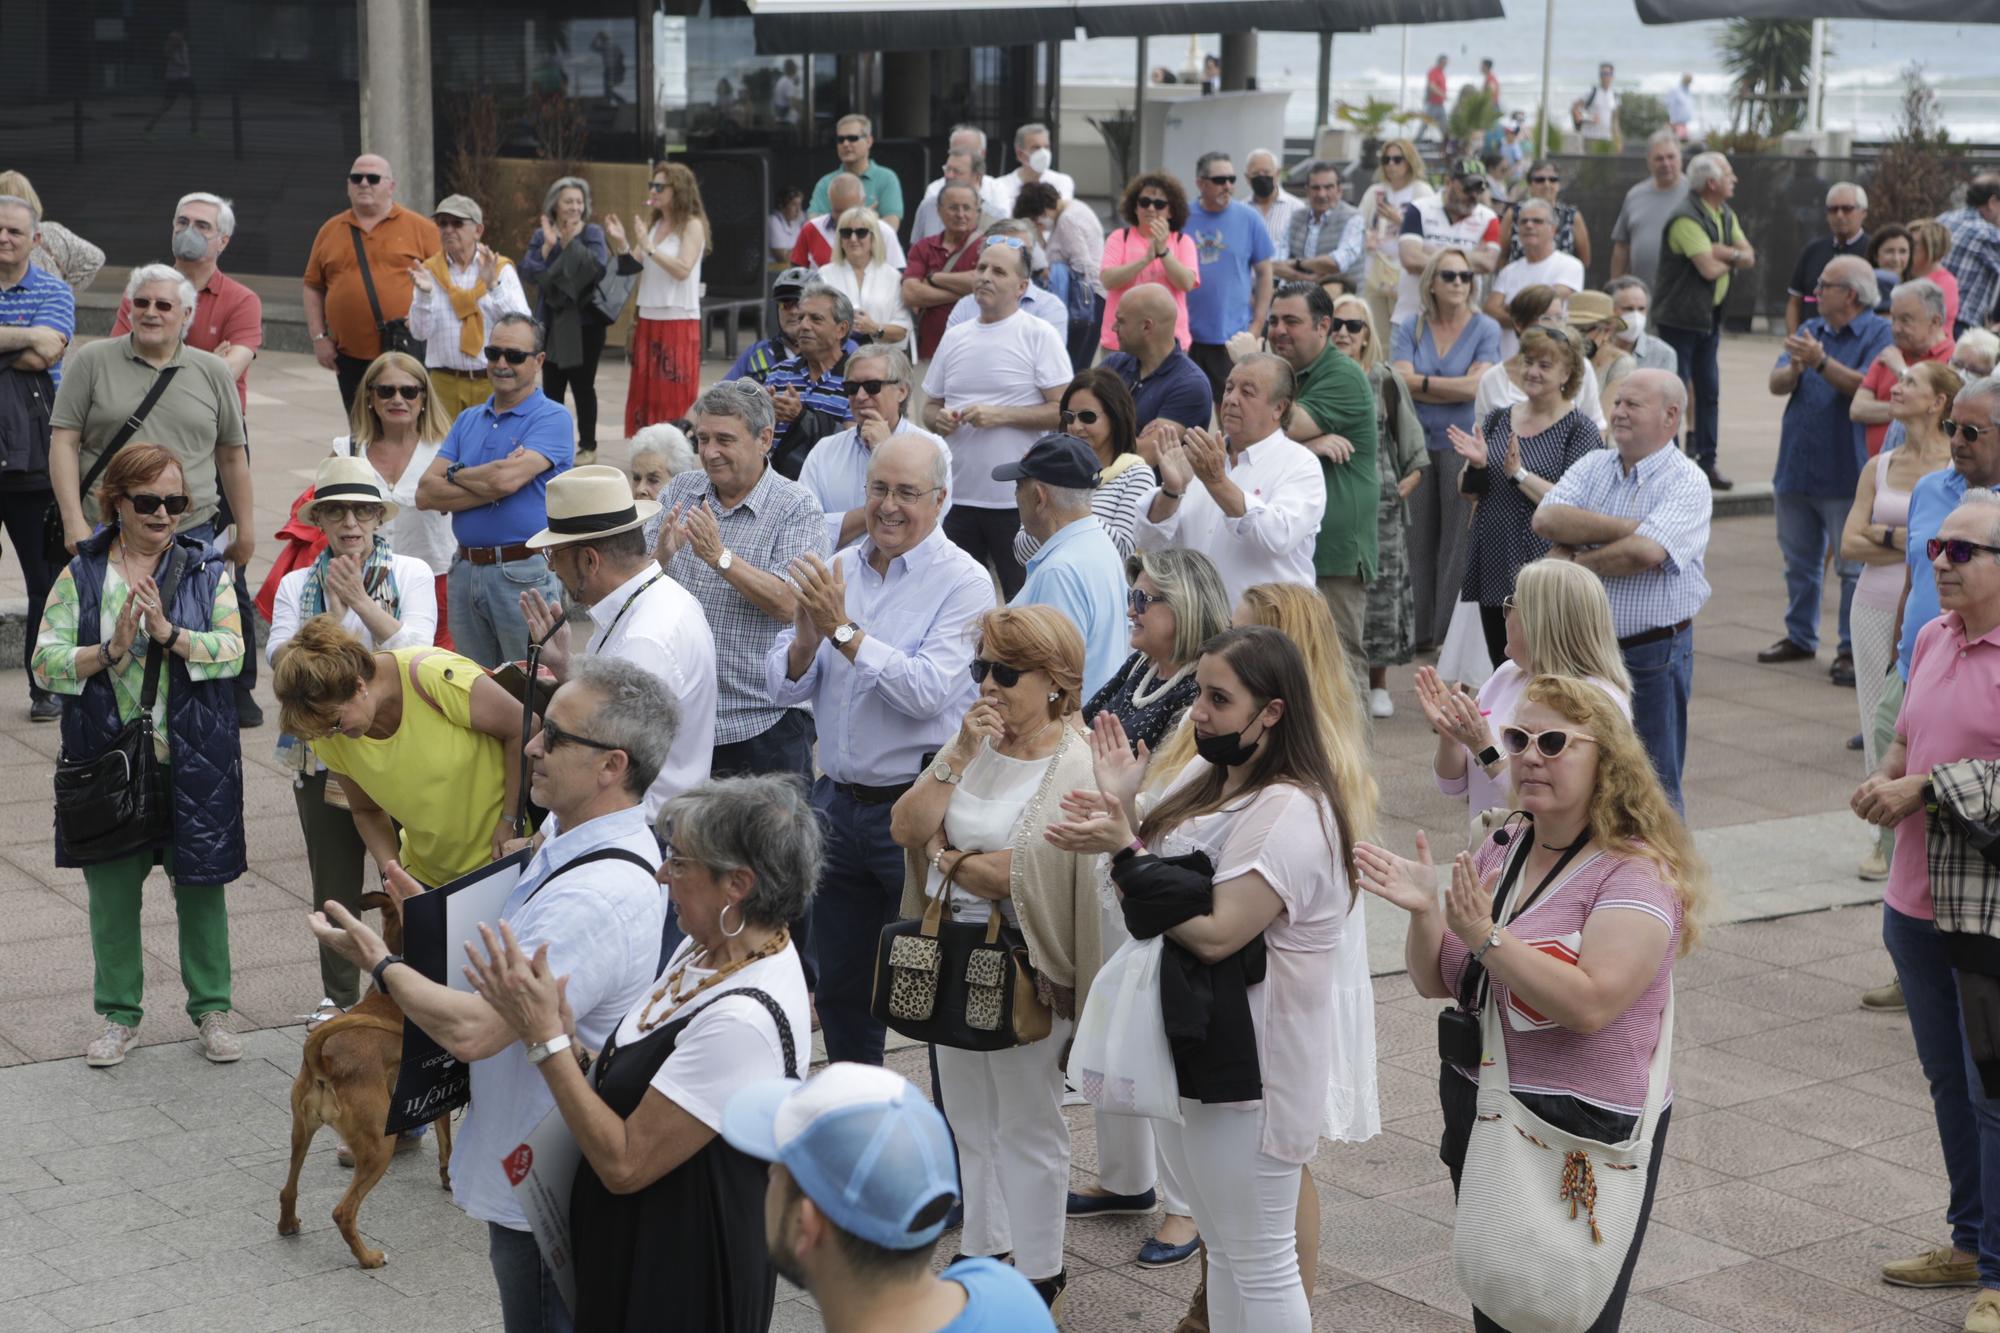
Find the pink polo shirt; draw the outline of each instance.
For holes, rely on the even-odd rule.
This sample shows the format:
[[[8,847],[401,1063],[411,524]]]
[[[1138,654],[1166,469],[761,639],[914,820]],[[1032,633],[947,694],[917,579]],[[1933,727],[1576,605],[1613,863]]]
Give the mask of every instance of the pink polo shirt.
[[[1905,699],[1896,728],[1907,744],[1906,774],[1917,774],[1960,759],[2000,759],[2000,626],[1970,644],[1964,640],[1964,623],[1956,611],[1948,611],[1921,628],[1913,650]],[[1927,873],[1925,816],[1921,808],[1899,823],[1884,902],[1907,916],[1929,921],[1934,917]]]

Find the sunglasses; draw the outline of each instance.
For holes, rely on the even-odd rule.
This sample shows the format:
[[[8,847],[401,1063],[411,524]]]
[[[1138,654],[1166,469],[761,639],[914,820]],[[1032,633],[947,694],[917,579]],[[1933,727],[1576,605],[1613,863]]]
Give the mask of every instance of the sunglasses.
[[[838,144],[854,144],[862,141],[866,136],[855,134],[840,134],[835,136]]]
[[[353,184],[360,184],[377,185],[383,180],[383,176],[379,173],[351,172],[347,179]]]
[[[1208,182],[1219,186],[1234,185],[1237,179],[1237,175],[1212,175],[1205,178]]]
[[[350,515],[362,522],[379,521],[383,514],[383,505],[371,502],[342,502],[328,501],[315,504],[313,511],[314,521],[323,523],[329,520],[337,524],[346,520]]]
[[[892,382],[881,379],[868,379],[864,380],[849,380],[842,385],[839,391],[842,395],[850,399],[863,392],[872,397],[881,395],[884,387]]]
[[[867,239],[872,234],[866,227],[843,227],[838,229],[838,234],[843,240],[858,239]]]
[[[131,301],[132,309],[136,312],[142,312],[152,308],[162,313],[169,313],[176,309],[176,302],[166,299],[152,299],[141,297],[134,297]]]
[[[1476,281],[1476,275],[1468,270],[1447,270],[1438,272],[1436,276],[1439,281],[1470,285]]]
[[[649,183],[649,187],[652,192],[657,193],[668,188],[668,182],[663,180],[654,180]]]
[[[1384,154],[1380,160],[1385,165],[1401,165],[1405,164],[1407,160],[1403,155],[1399,154],[1392,155]]]
[[[1531,743],[1543,757],[1552,759],[1561,755],[1572,741],[1580,743],[1596,743],[1596,738],[1579,732],[1572,732],[1560,729],[1551,729],[1540,732],[1530,732],[1518,726],[1509,725],[1502,728],[1500,734],[1503,745],[1511,755],[1525,754]]]
[[[1560,175],[1553,174],[1534,175],[1529,178],[1531,184],[1560,184]]]
[[[1062,410],[1059,414],[1062,424],[1066,426],[1079,423],[1086,425],[1095,425],[1100,419],[1100,414],[1094,410],[1088,409],[1074,412],[1067,410]]]
[[[414,401],[422,397],[426,391],[420,385],[389,385],[377,383],[373,388],[375,396],[385,402],[399,396],[408,401]]]
[[[519,349],[501,347],[489,345],[483,348],[484,359],[489,362],[505,360],[507,364],[515,366],[521,365],[536,353]]]
[[[1165,210],[1171,207],[1170,201],[1164,197],[1142,196],[1135,201],[1137,208],[1143,210]]]
[[[1974,444],[1986,433],[1994,429],[1992,426],[1978,426],[1967,423],[1961,423],[1945,417],[1939,424],[1946,437],[1959,436]]]
[[[970,673],[975,683],[984,684],[989,674],[1001,688],[1012,688],[1017,685],[1024,674],[1022,669],[976,657],[970,665]]]
[[[2000,555],[2000,547],[1959,539],[1930,538],[1925,545],[1926,558],[1934,563],[1943,553],[1952,565],[1961,565],[1971,562],[1975,551]]]
[[[1020,237],[1008,235],[986,236],[984,246],[1004,246],[1026,251],[1027,243]]]
[[[1128,588],[1128,605],[1130,613],[1133,617],[1143,616],[1150,605],[1167,603],[1168,598],[1163,594],[1149,594],[1136,586]]]
[[[164,496],[144,493],[134,493],[127,497],[135,512],[141,515],[152,515],[164,507],[169,515],[177,516],[185,512],[190,504],[190,497],[184,493]]]
[[[1369,322],[1365,319],[1344,319],[1336,318],[1331,321],[1331,330],[1336,331],[1343,331],[1352,335],[1359,335],[1368,330]]]
[[[544,718],[541,731],[546,755],[567,744],[573,744],[607,752],[624,751],[625,747],[606,743],[566,731],[549,719]]]
[[[1832,213],[1846,214],[1858,211],[1858,205],[1851,203],[1847,204],[1829,204],[1825,206],[1825,212]]]
[[[1460,187],[1469,193],[1478,194],[1484,193],[1487,188],[1487,181],[1482,177],[1462,177],[1457,179]]]

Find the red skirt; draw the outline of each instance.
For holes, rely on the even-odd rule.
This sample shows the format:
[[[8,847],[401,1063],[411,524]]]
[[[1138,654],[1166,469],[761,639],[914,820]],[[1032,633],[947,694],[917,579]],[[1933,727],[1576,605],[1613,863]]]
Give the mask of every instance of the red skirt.
[[[658,320],[635,318],[626,349],[631,366],[624,432],[629,439],[646,426],[684,418],[698,396],[701,359],[701,320]]]
[[[435,575],[435,596],[437,607],[437,624],[434,636],[434,646],[448,650],[453,649],[455,645],[449,628],[447,591],[448,575]]]

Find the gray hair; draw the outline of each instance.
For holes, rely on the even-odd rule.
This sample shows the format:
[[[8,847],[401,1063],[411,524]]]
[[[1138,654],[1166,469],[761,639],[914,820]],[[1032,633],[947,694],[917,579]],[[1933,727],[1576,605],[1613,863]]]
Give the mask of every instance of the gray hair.
[[[798,295],[797,302],[802,304],[807,299],[820,298],[829,300],[835,322],[851,326],[854,318],[853,303],[846,294],[815,277],[807,282]]]
[[[39,230],[41,219],[40,211],[33,202],[20,196],[8,194],[0,194],[0,207],[12,207],[21,209],[31,217],[31,231]]]
[[[1920,300],[1929,316],[1940,324],[1945,320],[1946,303],[1943,291],[1936,283],[1927,278],[1918,278],[1898,284],[1891,291],[1892,303],[1895,298],[1908,294]]]
[[[1826,203],[1833,203],[1836,195],[1844,191],[1853,195],[1853,202],[1864,212],[1868,207],[1868,201],[1865,189],[1857,183],[1842,180],[1829,187],[1826,197]]]
[[[129,275],[124,294],[127,300],[133,299],[146,286],[159,283],[173,284],[184,312],[184,320],[191,318],[197,302],[197,293],[190,280],[169,264],[153,263],[135,267]]]
[[[971,197],[976,208],[982,203],[978,188],[968,182],[960,181],[951,181],[942,186],[937,197],[938,204],[942,206],[945,194],[953,190],[962,190],[967,192]]]
[[[740,909],[745,920],[767,928],[802,920],[810,905],[823,854],[823,833],[800,778],[790,773],[708,780],[671,799],[661,811],[658,826],[675,853],[717,874],[748,868],[755,880]]]
[[[225,238],[233,236],[236,220],[230,201],[212,193],[196,191],[185,194],[176,204],[177,215],[189,202],[201,202],[214,206],[217,211],[217,231]]]
[[[1267,148],[1259,147],[1253,149],[1246,155],[1245,162],[1246,170],[1249,161],[1261,155],[1271,159],[1275,167],[1282,168],[1282,160],[1278,155]]]
[[[624,659],[581,653],[571,662],[569,683],[589,689],[598,699],[589,725],[591,738],[624,751],[628,758],[624,789],[635,798],[642,798],[662,769],[682,722],[680,706],[661,677]]]
[[[1726,155],[1712,151],[1698,154],[1687,164],[1686,175],[1691,193],[1700,193],[1710,185],[1720,180],[1728,165]]]
[[[1678,150],[1682,147],[1679,138],[1670,127],[1664,127],[1649,136],[1647,142],[1649,150],[1654,147],[1665,145],[1672,145]]]
[[[1957,397],[1962,400],[1987,399],[2000,399],[2000,375],[1990,375],[1972,380],[1963,387]],[[2000,401],[1989,409],[1989,420],[2000,416]]]
[[[754,437],[760,437],[774,428],[774,405],[762,386],[752,379],[746,378],[718,381],[703,392],[693,406],[693,415],[733,416],[742,421],[747,431]]]
[[[836,123],[836,129],[842,126],[851,125],[859,125],[863,135],[873,138],[873,123],[869,116],[859,113],[849,113],[839,117]]]
[[[1538,210],[1553,226],[1556,220],[1556,209],[1548,201],[1537,196],[1531,196],[1518,203],[1517,210],[1519,215],[1524,215],[1532,208]]]
[[[1030,122],[1018,127],[1013,142],[1015,149],[1019,150],[1023,148],[1031,136],[1038,133],[1045,134],[1050,134],[1048,126],[1040,122]]]
[[[1238,366],[1258,365],[1272,372],[1271,386],[1273,402],[1282,400],[1288,407],[1296,402],[1296,375],[1291,365],[1281,357],[1267,352],[1253,352],[1238,362]],[[1280,421],[1285,415],[1281,411]]]
[[[1212,150],[1202,154],[1198,157],[1195,169],[1195,174],[1198,180],[1206,175],[1211,165],[1218,161],[1234,162],[1234,156],[1226,151]]]
[[[629,457],[634,464],[643,457],[656,457],[661,459],[669,476],[692,470],[700,464],[683,430],[670,423],[657,423],[643,428],[633,438]]]
[[[983,158],[986,152],[988,140],[985,131],[977,125],[966,123],[960,123],[951,128],[947,140],[948,144],[962,135],[976,136],[978,143],[977,153]]]
[[[526,327],[530,330],[533,341],[533,350],[539,354],[545,347],[545,329],[541,323],[529,315],[517,312],[508,312],[495,319],[489,327],[489,336],[500,328],[517,325]]]
[[[1605,284],[1602,290],[1615,301],[1618,294],[1622,291],[1635,288],[1641,291],[1650,303],[1650,290],[1646,281],[1635,275],[1628,274],[1611,280]]]
[[[1970,508],[2000,509],[2000,495],[1985,487],[1974,486],[1968,488],[1955,507],[1953,512]],[[2000,543],[2000,512],[1985,515],[1989,529],[1988,543]]]
[[[549,188],[545,194],[541,212],[546,216],[554,213],[561,194],[565,189],[574,188],[581,192],[583,199],[583,214],[586,222],[592,211],[592,192],[588,180],[578,176],[565,176],[556,180]]]
[[[1985,328],[1972,328],[1956,340],[1956,350],[1973,354],[1984,358],[1991,362],[2000,361],[2000,336]]]
[[[1172,652],[1176,664],[1196,661],[1204,643],[1230,626],[1233,609],[1220,576],[1211,559],[1201,552],[1180,546],[1134,553],[1126,563],[1127,578],[1134,581],[1142,573],[1153,582],[1176,615],[1176,625]]]
[[[1095,492],[1094,488],[1080,488],[1060,487],[1045,482],[1041,483],[1047,491],[1050,508],[1060,513],[1073,514],[1083,514],[1090,512]]]
[[[872,451],[867,471],[868,477],[873,478],[876,466],[884,451],[890,444],[903,440],[920,441],[930,446],[932,457],[931,480],[934,487],[949,493],[952,476],[951,457],[947,447],[942,446],[936,437],[927,432],[912,432],[894,433],[882,446]]]
[[[1872,267],[1863,258],[1853,255],[1842,255],[1836,257],[1825,266],[1823,273],[1839,272],[1841,280],[1850,284],[1862,310],[1873,310],[1880,302],[1880,288]]]
[[[862,361],[876,361],[883,365],[883,373],[878,378],[891,383],[908,386],[913,378],[913,370],[907,356],[900,350],[892,346],[883,344],[870,344],[857,349],[849,358],[847,372],[843,375],[844,380],[872,377],[857,376],[851,367]]]

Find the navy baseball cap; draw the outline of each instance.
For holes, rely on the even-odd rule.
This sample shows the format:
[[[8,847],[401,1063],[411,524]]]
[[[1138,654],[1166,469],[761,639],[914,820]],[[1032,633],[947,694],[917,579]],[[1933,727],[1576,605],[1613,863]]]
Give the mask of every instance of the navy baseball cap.
[[[1098,483],[1100,464],[1095,451],[1082,440],[1066,434],[1054,433],[1041,437],[1019,461],[996,466],[991,474],[995,481],[1035,480],[1059,487],[1081,490],[1094,488]]]
[[[808,1080],[769,1079],[743,1086],[724,1106],[720,1131],[726,1142],[751,1157],[784,1164],[801,1191],[843,1231],[889,1250],[912,1250],[936,1241],[960,1192],[955,1157],[944,1117],[905,1077],[881,1067],[842,1062],[830,1064]]]

